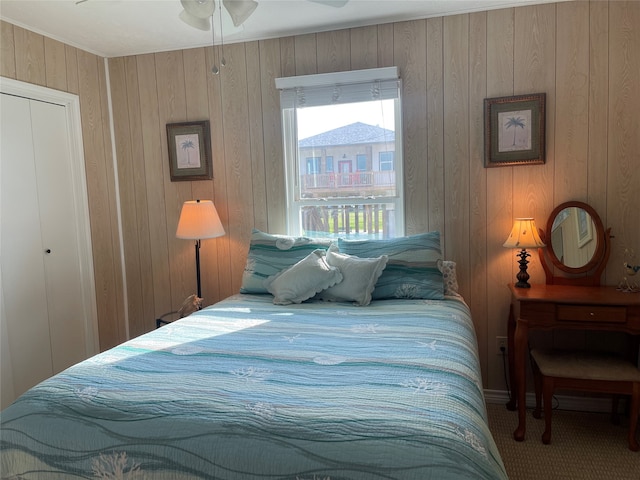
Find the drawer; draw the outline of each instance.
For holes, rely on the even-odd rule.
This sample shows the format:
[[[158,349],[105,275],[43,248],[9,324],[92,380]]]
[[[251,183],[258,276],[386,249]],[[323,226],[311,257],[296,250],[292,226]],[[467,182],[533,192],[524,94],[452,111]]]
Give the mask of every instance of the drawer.
[[[577,321],[611,323],[625,323],[627,319],[626,316],[626,307],[612,306],[567,305],[557,305],[557,319],[561,321]]]

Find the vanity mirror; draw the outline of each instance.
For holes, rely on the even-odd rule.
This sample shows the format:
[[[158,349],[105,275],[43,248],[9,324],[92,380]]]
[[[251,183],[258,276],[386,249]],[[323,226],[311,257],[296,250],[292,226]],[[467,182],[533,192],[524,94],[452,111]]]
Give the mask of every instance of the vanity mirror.
[[[546,231],[541,229],[540,234],[548,248],[539,250],[539,256],[545,272],[547,284],[590,285],[599,285],[602,272],[606,265],[610,251],[610,229],[605,230],[600,218],[594,209],[586,203],[575,201],[570,201],[557,206],[550,215],[546,225]]]

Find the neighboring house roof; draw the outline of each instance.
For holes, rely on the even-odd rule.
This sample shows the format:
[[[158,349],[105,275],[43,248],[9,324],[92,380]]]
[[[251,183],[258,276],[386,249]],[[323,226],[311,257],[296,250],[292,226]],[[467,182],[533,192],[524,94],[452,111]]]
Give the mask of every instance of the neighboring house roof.
[[[363,122],[358,122],[341,127],[309,137],[299,140],[299,148],[312,147],[323,147],[345,145],[393,142],[395,137],[395,132],[387,129],[362,123]]]

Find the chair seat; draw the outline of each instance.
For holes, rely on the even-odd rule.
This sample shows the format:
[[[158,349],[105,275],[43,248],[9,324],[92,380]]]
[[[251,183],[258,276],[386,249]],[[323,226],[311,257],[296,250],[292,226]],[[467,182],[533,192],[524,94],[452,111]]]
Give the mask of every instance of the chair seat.
[[[640,382],[640,370],[631,362],[623,358],[608,353],[572,351],[543,350],[533,349],[531,354],[543,375],[559,378],[571,378],[589,380],[619,381],[630,382]]]
[[[631,395],[631,405],[629,417],[628,442],[629,448],[633,451],[638,451],[640,447],[635,435],[640,409],[640,369],[630,361],[613,354],[596,352],[545,350],[533,349],[531,353],[536,391],[536,406],[532,416],[540,419],[540,408],[541,392],[544,406],[545,428],[541,440],[546,444],[550,443],[551,437],[552,394],[555,388],[566,388],[597,392],[614,394],[614,416],[617,412],[617,395]]]

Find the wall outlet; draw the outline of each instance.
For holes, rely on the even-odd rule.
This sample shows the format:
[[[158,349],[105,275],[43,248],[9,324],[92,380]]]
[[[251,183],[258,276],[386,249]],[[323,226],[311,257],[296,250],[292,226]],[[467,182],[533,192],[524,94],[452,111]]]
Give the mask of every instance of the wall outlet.
[[[500,336],[496,336],[496,353],[499,355],[507,354],[508,345],[508,341],[507,337]]]

